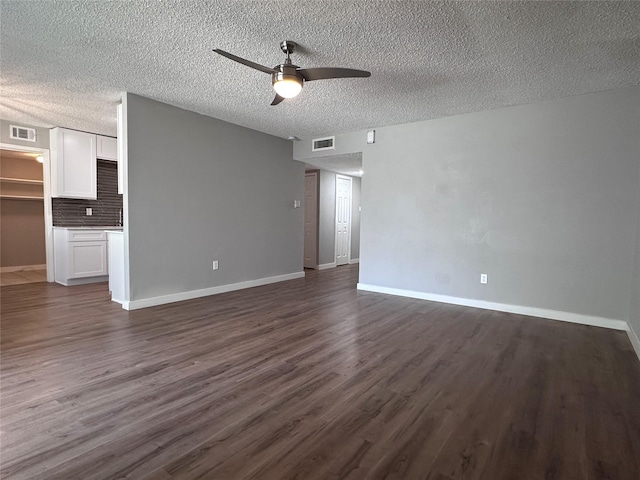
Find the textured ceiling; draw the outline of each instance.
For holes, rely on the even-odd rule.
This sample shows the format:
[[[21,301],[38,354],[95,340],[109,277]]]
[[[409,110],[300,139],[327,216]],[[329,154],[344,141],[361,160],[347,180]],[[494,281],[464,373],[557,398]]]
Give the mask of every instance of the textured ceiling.
[[[291,135],[304,138],[422,120],[615,88],[640,83],[640,2],[524,2],[294,1],[175,1],[137,0],[120,2],[100,1],[0,1],[0,117],[38,126],[60,126],[114,135],[116,130],[115,104],[124,90],[285,138]],[[308,82],[299,96],[276,107],[268,106],[273,96],[269,76],[217,55],[210,50],[217,47],[271,67],[284,58],[277,44],[287,38],[301,45],[292,59],[300,67],[339,66],[371,70],[371,78]]]

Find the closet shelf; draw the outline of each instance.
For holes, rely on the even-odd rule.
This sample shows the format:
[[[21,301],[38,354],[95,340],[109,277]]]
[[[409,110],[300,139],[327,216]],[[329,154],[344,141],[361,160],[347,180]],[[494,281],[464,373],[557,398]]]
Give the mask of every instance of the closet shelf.
[[[24,184],[39,185],[43,185],[43,180],[28,179],[16,178],[0,177],[0,181],[8,183]]]
[[[30,196],[10,195],[6,195],[2,194],[1,196],[0,194],[0,199],[4,199],[23,200],[43,200],[45,199],[41,196]]]

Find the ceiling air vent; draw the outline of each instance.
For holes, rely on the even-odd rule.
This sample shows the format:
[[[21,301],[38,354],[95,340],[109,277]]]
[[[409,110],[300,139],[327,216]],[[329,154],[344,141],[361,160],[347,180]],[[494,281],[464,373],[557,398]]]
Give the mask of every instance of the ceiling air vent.
[[[36,142],[36,130],[33,128],[29,128],[11,125],[10,126],[10,139],[16,139],[25,141]]]
[[[335,148],[335,135],[330,137],[326,137],[322,138],[314,139],[312,145],[312,151],[316,151],[331,150]]]

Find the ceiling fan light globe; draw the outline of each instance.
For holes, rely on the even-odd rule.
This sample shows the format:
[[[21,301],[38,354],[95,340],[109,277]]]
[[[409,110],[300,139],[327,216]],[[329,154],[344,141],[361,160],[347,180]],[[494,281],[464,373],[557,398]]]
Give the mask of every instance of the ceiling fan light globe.
[[[296,96],[301,92],[302,88],[302,83],[299,79],[295,78],[285,78],[279,79],[273,82],[273,87],[277,94],[284,98],[292,98]]]

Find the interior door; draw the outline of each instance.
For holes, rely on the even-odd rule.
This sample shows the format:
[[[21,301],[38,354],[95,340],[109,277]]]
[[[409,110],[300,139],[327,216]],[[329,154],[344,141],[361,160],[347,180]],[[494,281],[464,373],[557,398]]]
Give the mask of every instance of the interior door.
[[[346,176],[336,175],[336,264],[341,265],[349,263],[350,257],[351,210],[351,204],[352,182],[351,178]]]
[[[304,218],[304,268],[317,268],[318,223],[318,172],[310,172],[305,174]]]

